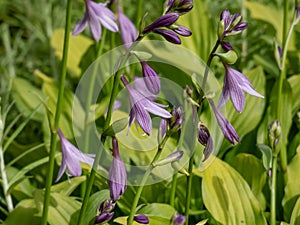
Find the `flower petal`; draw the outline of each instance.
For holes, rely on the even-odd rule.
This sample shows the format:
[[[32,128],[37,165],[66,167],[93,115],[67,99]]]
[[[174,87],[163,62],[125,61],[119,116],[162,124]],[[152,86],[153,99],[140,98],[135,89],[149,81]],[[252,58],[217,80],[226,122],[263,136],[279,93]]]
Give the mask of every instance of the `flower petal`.
[[[88,22],[87,19],[87,14],[85,13],[83,18],[77,23],[72,33],[72,35],[77,35],[83,31],[86,27]]]
[[[138,123],[143,130],[147,135],[149,135],[151,134],[152,126],[152,122],[151,118],[149,114],[144,107],[143,104],[136,103],[138,104],[135,105],[136,115],[136,119]]]

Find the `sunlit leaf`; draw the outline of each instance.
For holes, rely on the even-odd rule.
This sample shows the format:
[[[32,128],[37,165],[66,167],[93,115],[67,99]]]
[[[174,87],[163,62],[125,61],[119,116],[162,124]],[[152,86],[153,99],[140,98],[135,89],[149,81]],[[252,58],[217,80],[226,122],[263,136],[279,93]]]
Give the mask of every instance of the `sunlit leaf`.
[[[294,207],[290,221],[290,224],[300,224],[300,199],[299,197]]]
[[[71,75],[74,77],[78,77],[80,75],[81,71],[79,65],[81,58],[88,49],[93,43],[94,42],[90,39],[82,35],[75,35],[77,36],[70,35],[69,48],[68,55],[67,68],[71,71]],[[55,51],[56,56],[61,60],[62,58],[63,49],[64,31],[63,29],[58,29],[53,32],[53,34],[51,38],[51,44]]]
[[[219,222],[223,224],[229,224],[233,225],[238,224],[267,224],[258,200],[257,200],[246,181],[242,177],[242,176],[226,163],[217,158],[215,158],[211,165],[205,169],[202,173],[200,173],[203,179],[202,184],[202,191],[204,203],[206,207],[213,217]]]
[[[288,78],[288,83],[290,84],[292,91],[292,102],[293,102],[292,106],[292,110],[293,116],[300,108],[300,97],[299,99],[300,93],[300,87],[299,89],[300,83],[300,75],[295,75]]]

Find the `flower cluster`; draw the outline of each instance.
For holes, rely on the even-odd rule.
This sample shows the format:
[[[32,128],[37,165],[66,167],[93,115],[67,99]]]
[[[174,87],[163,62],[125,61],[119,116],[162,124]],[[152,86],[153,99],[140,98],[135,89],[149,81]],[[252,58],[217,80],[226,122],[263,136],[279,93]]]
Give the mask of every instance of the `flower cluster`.
[[[175,23],[179,18],[181,15],[185,13],[190,11],[193,7],[193,2],[189,0],[184,0],[178,1],[170,0],[167,5],[166,12],[166,14],[165,14],[149,25],[145,27],[143,31],[141,32],[144,34],[151,32],[156,33],[162,36],[168,41],[175,44],[181,44],[181,40],[179,36],[178,35],[182,36],[187,37],[192,35],[192,33],[187,27],[175,24]]]

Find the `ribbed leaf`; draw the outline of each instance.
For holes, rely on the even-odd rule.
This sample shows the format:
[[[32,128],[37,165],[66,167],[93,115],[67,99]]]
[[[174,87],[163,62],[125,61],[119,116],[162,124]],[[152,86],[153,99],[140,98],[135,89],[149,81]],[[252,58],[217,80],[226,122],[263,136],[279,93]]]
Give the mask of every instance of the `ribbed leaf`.
[[[202,188],[203,198],[205,206],[216,220],[223,224],[237,225],[244,224],[261,224],[259,225],[267,224],[259,203],[247,183],[240,174],[227,164],[216,157],[211,165],[207,169],[200,173],[203,179]],[[195,174],[199,175],[199,171]]]

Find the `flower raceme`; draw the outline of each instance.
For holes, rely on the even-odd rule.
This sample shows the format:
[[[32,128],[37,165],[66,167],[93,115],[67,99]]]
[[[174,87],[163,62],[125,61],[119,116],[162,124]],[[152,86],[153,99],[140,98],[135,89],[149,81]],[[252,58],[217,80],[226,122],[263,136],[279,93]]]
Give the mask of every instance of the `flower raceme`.
[[[101,37],[102,31],[102,25],[112,32],[116,32],[118,31],[118,27],[116,23],[116,19],[112,11],[106,7],[106,5],[102,3],[97,3],[90,0],[85,0],[86,11],[85,12],[84,16],[78,23],[74,29],[73,34],[74,35],[76,35],[82,32],[86,27],[89,23],[90,30],[94,39],[97,41],[99,41]]]
[[[94,159],[95,155],[91,154],[87,154],[83,153],[79,150],[65,138],[63,134],[59,128],[58,130],[58,134],[61,141],[62,156],[62,160],[61,167],[60,167],[56,181],[57,182],[59,181],[65,171],[69,174],[73,176],[80,176],[82,172],[82,167],[81,169],[80,163],[84,163],[89,165],[92,166],[93,164]]]
[[[249,94],[260,98],[264,98],[264,96],[263,96],[256,91],[247,77],[238,71],[232,68],[227,64],[223,62],[226,72],[225,71],[224,81],[224,85],[222,91],[222,93],[220,97],[218,106],[219,108],[223,106],[228,100],[230,98],[233,104],[233,105],[237,112],[242,112],[244,108],[245,104],[245,99],[244,92],[250,93]]]
[[[131,105],[130,116],[129,125],[130,127],[132,123],[135,119],[137,121],[139,125],[146,134],[149,135],[151,134],[152,126],[152,121],[149,113],[159,116],[163,118],[171,118],[172,116],[169,112],[162,108],[160,107],[164,107],[163,105],[156,103],[151,99],[147,98],[147,96],[143,95],[143,89],[136,89],[132,88],[127,80],[124,75],[121,75],[121,80],[126,87],[129,93],[130,99],[130,107]]]
[[[117,139],[113,136],[112,143],[112,148],[113,160],[111,166],[109,170],[108,180],[108,184],[110,191],[110,196],[111,198],[114,202],[118,200],[121,195],[125,192],[127,185],[126,186],[127,181],[127,177],[126,170],[125,166],[120,157],[119,153],[119,149]]]

